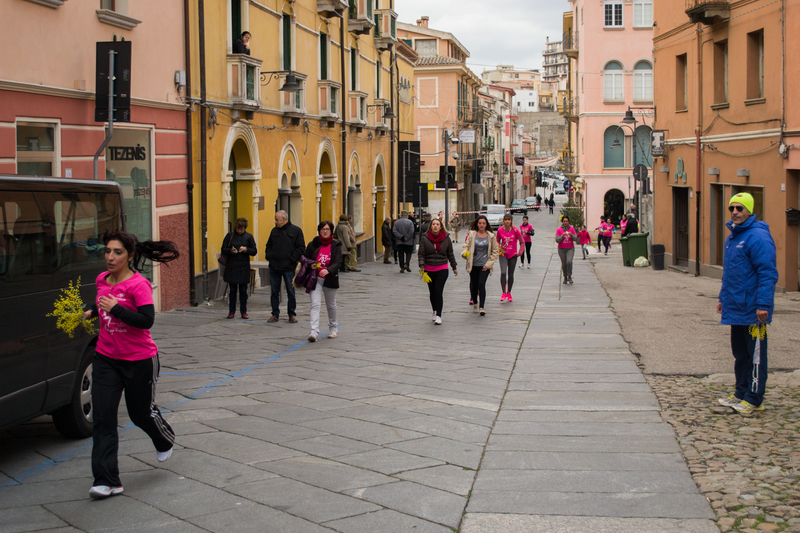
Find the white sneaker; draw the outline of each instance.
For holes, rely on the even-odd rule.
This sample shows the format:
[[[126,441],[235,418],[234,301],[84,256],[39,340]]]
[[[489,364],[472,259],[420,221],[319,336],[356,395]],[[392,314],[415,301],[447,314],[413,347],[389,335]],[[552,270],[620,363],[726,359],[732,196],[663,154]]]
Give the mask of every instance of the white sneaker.
[[[171,456],[174,448],[170,448],[170,449],[164,452],[157,452],[157,458],[159,462],[164,462],[168,460]]]
[[[485,316],[486,312],[485,312],[484,308],[480,308],[479,312],[480,314],[480,316]]]
[[[318,335],[314,333],[310,333],[312,334],[309,334],[308,339],[309,342],[316,342],[317,338],[318,340]]]
[[[114,487],[110,487],[105,485],[100,485],[98,486],[94,486],[91,488],[89,493],[91,498],[96,499],[103,499],[112,496],[118,495],[123,493],[123,486]]]
[[[328,338],[337,338],[338,336],[338,329],[336,328],[331,328],[328,334]]]
[[[440,325],[442,324],[442,320],[441,317],[437,316],[436,317],[434,321],[435,326],[436,325]]]
[[[529,265],[528,264],[527,269],[530,269],[532,267]]]
[[[437,318],[436,312],[434,310],[432,313],[432,321],[434,321],[435,322]]]

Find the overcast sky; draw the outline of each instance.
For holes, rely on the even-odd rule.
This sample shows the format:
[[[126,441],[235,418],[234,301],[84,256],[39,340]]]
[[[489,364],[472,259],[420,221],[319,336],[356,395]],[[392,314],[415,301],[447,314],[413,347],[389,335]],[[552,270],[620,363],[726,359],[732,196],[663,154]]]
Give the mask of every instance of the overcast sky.
[[[512,64],[517,68],[538,69],[543,72],[541,54],[545,47],[546,36],[552,41],[561,40],[562,28],[562,14],[571,9],[568,0],[394,0],[399,22],[414,24],[422,16],[430,17],[429,28],[451,32],[470,52],[468,66],[477,74],[498,64]],[[398,39],[403,36],[398,31]]]

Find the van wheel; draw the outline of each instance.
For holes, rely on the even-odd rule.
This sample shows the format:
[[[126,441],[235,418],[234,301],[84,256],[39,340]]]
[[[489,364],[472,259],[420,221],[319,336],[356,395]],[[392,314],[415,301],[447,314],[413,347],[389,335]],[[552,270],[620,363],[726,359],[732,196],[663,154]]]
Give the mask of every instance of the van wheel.
[[[92,361],[96,350],[91,345],[84,354],[77,373],[77,377],[70,403],[52,413],[55,428],[64,436],[70,438],[85,438],[91,436],[93,431],[93,411],[91,398],[92,388]]]

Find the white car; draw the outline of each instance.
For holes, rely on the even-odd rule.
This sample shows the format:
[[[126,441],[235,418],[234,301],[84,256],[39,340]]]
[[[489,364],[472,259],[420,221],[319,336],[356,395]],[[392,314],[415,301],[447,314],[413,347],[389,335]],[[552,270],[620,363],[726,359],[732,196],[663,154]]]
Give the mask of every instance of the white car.
[[[503,218],[506,212],[506,206],[502,204],[486,204],[481,207],[481,211],[483,211],[489,222],[490,227],[497,228],[502,225]]]

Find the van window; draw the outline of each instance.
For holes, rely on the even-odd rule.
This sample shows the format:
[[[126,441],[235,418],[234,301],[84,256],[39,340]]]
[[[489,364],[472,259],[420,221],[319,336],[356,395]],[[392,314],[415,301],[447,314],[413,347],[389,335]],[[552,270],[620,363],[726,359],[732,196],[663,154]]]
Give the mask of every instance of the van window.
[[[50,289],[50,276],[53,272],[52,225],[47,215],[48,193],[16,192],[3,192],[0,205],[0,298],[28,293],[44,291]]]

